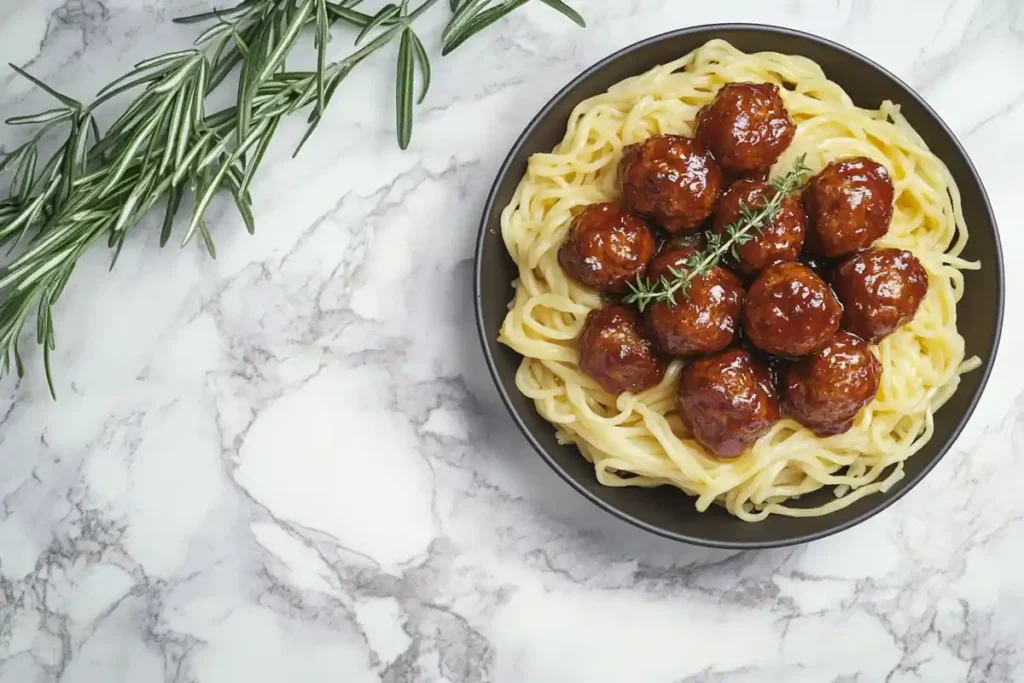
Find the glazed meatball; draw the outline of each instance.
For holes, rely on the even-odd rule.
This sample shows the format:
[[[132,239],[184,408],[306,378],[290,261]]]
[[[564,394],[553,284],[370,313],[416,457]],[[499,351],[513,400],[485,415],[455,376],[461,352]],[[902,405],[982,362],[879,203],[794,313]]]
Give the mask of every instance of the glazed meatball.
[[[796,128],[784,105],[777,85],[766,83],[730,83],[721,88],[712,102],[698,113],[697,120],[696,138],[710,150],[724,171],[734,174],[743,174],[765,169],[773,164],[792,141]]]
[[[627,211],[620,203],[603,203],[588,206],[574,219],[566,239],[558,253],[559,262],[567,275],[582,283],[604,292],[620,293],[626,290],[627,283],[644,273],[648,263],[655,253],[656,241],[652,230],[643,220]]]
[[[850,429],[858,412],[875,398],[880,384],[881,365],[866,342],[845,331],[841,331],[821,350],[790,365],[785,374],[785,406],[787,413],[821,438],[842,433]]]
[[[804,241],[806,226],[806,217],[797,197],[790,196],[784,198],[776,217],[758,231],[753,230],[748,233],[753,239],[735,248],[737,257],[732,264],[738,271],[747,275],[753,275],[770,265],[782,261],[795,261],[800,255]],[[754,210],[762,208],[775,196],[775,190],[768,183],[752,181],[741,181],[730,187],[723,195],[716,206],[712,231],[724,236],[727,226],[741,220],[743,207]]]
[[[680,356],[714,353],[727,347],[732,341],[738,328],[742,307],[743,290],[740,281],[727,269],[715,265],[704,275],[691,279],[686,294],[677,293],[675,305],[658,301],[648,307],[645,314],[648,328],[659,349],[665,353]],[[660,253],[651,263],[648,269],[648,277],[655,281],[662,276],[671,279],[670,267],[680,268],[697,251],[687,248]]]
[[[894,188],[889,172],[885,167],[865,157],[855,157],[832,162],[809,182],[803,193],[804,206],[809,220],[808,248],[825,257],[834,258],[865,249],[887,233],[893,213]]]
[[[718,354],[695,360],[682,372],[677,395],[677,407],[681,418],[696,440],[717,458],[733,458],[739,456],[743,450],[766,433],[780,417],[779,401],[767,368],[749,352],[743,349],[733,348]]]
[[[639,392],[656,385],[664,376],[665,364],[655,351],[651,342],[645,337],[641,318],[635,310],[621,305],[615,305],[591,311],[588,315],[579,342],[579,364],[582,371],[594,379],[609,393],[618,394],[626,391]]]
[[[796,262],[784,262],[766,268],[748,290],[744,306],[744,332],[755,346],[769,353],[789,357],[799,357],[820,349],[834,336],[840,325],[842,309],[829,285],[804,265]]]
[[[910,251],[889,248],[868,250],[845,261],[835,270],[834,281],[836,292],[844,307],[843,326],[851,332],[872,343],[876,343],[903,325],[912,320],[928,290],[928,274],[917,258]]]
[[[670,233],[696,230],[710,214],[722,190],[722,177],[720,169],[708,151],[694,140],[678,135],[653,136],[644,142],[626,146],[619,170],[619,180],[624,201],[631,210],[656,222]]]

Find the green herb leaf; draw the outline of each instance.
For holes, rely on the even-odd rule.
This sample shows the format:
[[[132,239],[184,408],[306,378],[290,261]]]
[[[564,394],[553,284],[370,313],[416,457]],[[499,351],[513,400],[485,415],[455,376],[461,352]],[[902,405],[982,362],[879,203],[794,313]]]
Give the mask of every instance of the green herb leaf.
[[[578,12],[561,0],[540,0],[545,4],[561,13],[582,28],[586,28],[586,23],[584,19]]]
[[[505,4],[482,11],[464,24],[458,32],[451,37],[449,41],[444,44],[441,55],[448,55],[470,38],[525,4],[529,0],[511,0]]]
[[[216,10],[175,18],[172,21],[179,24],[187,24],[196,23],[212,19],[224,20],[232,15],[243,11],[248,8],[262,4],[260,0],[244,0],[234,7],[223,10]]]
[[[485,7],[492,0],[466,0],[457,6],[452,6],[453,15],[443,31],[441,37],[442,44],[448,43],[452,36],[462,30],[465,24],[472,19],[477,12]]]
[[[292,20],[283,33],[276,47],[267,58],[265,64],[259,73],[257,81],[261,82],[265,80],[281,66],[285,58],[293,46],[303,26],[309,18],[311,4],[308,0],[302,4]]]
[[[359,32],[355,41],[355,45],[359,45],[366,36],[374,30],[398,15],[399,11],[399,7],[393,3],[389,3],[382,7],[366,26]]]
[[[280,119],[273,119],[270,123],[266,131],[255,147],[252,157],[249,160],[242,178],[240,185],[240,191],[244,193],[248,193],[250,185],[270,143],[276,131]]]
[[[340,19],[351,25],[358,27],[364,27],[372,20],[372,16],[359,11],[350,9],[350,8],[328,3],[328,13],[332,19]]]
[[[174,219],[180,206],[183,193],[182,187],[172,187],[168,199],[163,220],[159,244],[163,248],[169,240],[173,226]]]
[[[407,28],[402,32],[398,59],[396,96],[398,141],[401,149],[407,149],[411,139],[413,114],[414,66],[414,59],[411,29]]]
[[[74,116],[74,109],[53,109],[35,114],[12,117],[5,120],[5,123],[9,125],[19,125],[38,124],[56,121],[61,121],[69,119]]]
[[[327,44],[330,38],[329,27],[326,5],[326,0],[317,0],[315,45],[317,49],[317,71],[316,75],[317,95],[316,111],[322,115],[326,104],[325,93],[325,77]]]
[[[442,35],[442,55],[450,54],[467,40],[528,2],[528,0],[508,0],[496,6],[489,6],[492,0],[468,0],[453,10],[454,14]],[[546,4],[580,25],[585,27],[585,22],[581,15],[561,0],[541,0]]]
[[[80,109],[81,105],[78,101],[63,94],[47,85],[13,63],[9,63],[11,67],[20,75],[27,79],[40,88],[67,106],[76,109]]]
[[[422,79],[420,94],[417,100],[417,104],[422,104],[426,96],[429,89],[431,78],[431,67],[428,55],[425,48],[419,38],[411,29],[407,29],[410,35],[416,58],[417,63],[419,67]]]

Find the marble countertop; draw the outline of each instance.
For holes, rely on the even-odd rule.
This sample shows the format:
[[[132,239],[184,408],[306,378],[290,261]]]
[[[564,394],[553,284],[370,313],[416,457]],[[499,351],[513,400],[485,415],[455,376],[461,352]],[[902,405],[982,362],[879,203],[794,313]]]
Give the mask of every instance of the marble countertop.
[[[284,127],[254,188],[258,229],[252,238],[227,202],[213,209],[218,260],[194,248],[160,250],[155,222],[138,228],[111,274],[103,248],[85,257],[56,311],[58,348],[52,357],[59,402],[48,398],[37,349],[26,350],[27,378],[0,382],[0,683],[426,682],[630,683],[807,681],[1024,682],[1024,512],[1020,503],[1024,460],[1024,372],[1012,353],[1024,342],[1023,277],[1011,266],[1003,353],[978,411],[951,452],[924,482],[892,508],[853,530],[804,547],[732,554],[674,544],[626,526],[573,493],[530,450],[501,407],[480,356],[471,310],[472,249],[486,192],[510,144],[541,105],[576,73],[622,46],[670,28],[720,21],[773,22],[829,37],[871,57],[917,88],[955,130],[980,170],[996,209],[1008,260],[1024,253],[1024,237],[1013,214],[1024,180],[1024,5],[1017,0],[771,0],[715,2],[575,0],[592,25],[585,33],[536,2],[434,66],[434,86],[419,115],[411,149],[402,154],[393,142],[392,54],[378,56],[346,82],[312,144],[294,161],[289,158],[302,121]],[[170,23],[171,17],[210,6],[203,0],[0,0],[0,56],[83,98],[142,58],[187,46],[197,31]],[[45,98],[3,69],[3,115],[33,111]]]

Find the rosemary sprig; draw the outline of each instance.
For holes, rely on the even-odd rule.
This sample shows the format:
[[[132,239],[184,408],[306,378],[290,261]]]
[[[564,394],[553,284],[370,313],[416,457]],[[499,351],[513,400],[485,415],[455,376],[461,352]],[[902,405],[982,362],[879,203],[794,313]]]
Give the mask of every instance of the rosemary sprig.
[[[0,246],[22,249],[0,271],[0,375],[10,373],[12,360],[19,377],[23,372],[18,340],[33,308],[36,312],[36,332],[51,393],[55,394],[48,356],[55,345],[52,309],[68,282],[78,258],[101,238],[113,249],[112,269],[130,229],[166,198],[160,243],[167,243],[187,192],[195,197],[182,246],[199,234],[212,257],[216,249],[204,217],[215,195],[223,189],[231,194],[248,231],[255,230],[250,186],[282,118],[311,105],[307,129],[296,150],[296,154],[317,127],[339,86],[357,65],[396,38],[400,40],[396,88],[397,128],[400,147],[406,148],[411,138],[416,69],[420,77],[419,102],[425,97],[430,80],[429,55],[411,26],[439,0],[422,0],[413,8],[409,0],[386,4],[373,16],[355,9],[361,0],[241,0],[236,6],[177,19],[179,23],[215,22],[196,39],[196,48],[149,58],[102,89],[88,106],[52,88],[13,65],[14,69],[51,95],[60,105],[44,112],[7,119],[9,125],[39,125],[36,135],[0,160],[0,172],[11,171],[9,196],[0,201]],[[444,39],[445,54],[527,1],[507,0],[493,7],[490,0],[450,0],[452,15]],[[332,25],[338,21],[358,29],[355,51],[339,61],[326,61]],[[308,27],[312,29],[317,64],[312,71],[288,70],[284,63]],[[235,103],[226,109],[207,114],[206,98],[237,68],[238,80]],[[94,112],[119,95],[134,91],[133,99],[106,132],[99,131]],[[44,136],[61,129],[66,133],[63,144],[43,163],[38,147]],[[541,0],[577,21],[577,15],[559,0]]]
[[[680,266],[669,266],[670,276],[663,276],[655,281],[641,275],[629,284],[629,292],[624,299],[625,303],[636,304],[641,311],[651,304],[659,302],[674,305],[677,301],[677,295],[688,296],[689,286],[694,279],[705,275],[720,262],[723,255],[730,252],[737,258],[736,248],[756,238],[754,233],[760,234],[778,215],[784,199],[801,188],[810,169],[805,164],[806,155],[801,155],[788,173],[772,180],[771,185],[775,193],[760,206],[742,205],[740,218],[726,226],[723,234],[707,233],[705,249],[692,255]]]
[[[450,0],[453,15],[442,35],[442,55],[446,55],[455,50],[470,37],[527,3],[530,0],[508,0],[495,4],[490,0]],[[561,13],[582,27],[587,26],[581,15],[561,0],[540,0],[545,4]]]

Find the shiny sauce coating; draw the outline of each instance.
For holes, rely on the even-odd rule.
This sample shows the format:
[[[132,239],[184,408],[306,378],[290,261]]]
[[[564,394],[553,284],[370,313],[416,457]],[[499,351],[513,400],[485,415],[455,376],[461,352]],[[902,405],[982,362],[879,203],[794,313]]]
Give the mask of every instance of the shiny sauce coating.
[[[657,302],[650,305],[644,313],[648,328],[659,349],[666,354],[678,356],[713,353],[726,348],[733,340],[739,326],[742,307],[743,292],[742,285],[733,273],[719,266],[714,266],[705,274],[692,279],[686,294],[677,293],[675,304]],[[648,277],[654,281],[663,276],[672,280],[671,266],[677,269],[683,266],[688,258],[697,252],[689,247],[661,252],[648,267]]]
[[[773,265],[764,270],[747,291],[744,307],[744,332],[753,344],[767,353],[789,357],[800,357],[821,348],[829,341],[839,328],[842,312],[842,308],[828,284],[801,263],[786,262]]]
[[[677,394],[677,407],[681,419],[693,434],[695,439],[715,457],[724,459],[737,457],[745,449],[770,430],[780,416],[779,400],[767,368],[748,351],[736,347],[717,354],[697,359],[683,370]]]
[[[803,193],[803,203],[809,220],[808,249],[827,258],[834,258],[865,249],[887,232],[893,215],[894,188],[890,174],[885,167],[866,157],[853,157],[832,162],[808,183]]]
[[[918,259],[909,251],[891,248],[869,250],[856,255],[839,265],[832,277],[836,292],[844,307],[843,326],[851,332],[875,344],[913,319],[928,290],[928,274]]]
[[[652,343],[645,335],[641,317],[634,309],[619,304],[591,311],[588,315],[579,339],[579,364],[581,371],[597,381],[608,393],[617,394],[627,391],[638,392],[654,386],[663,378],[666,367],[664,360],[657,354]]]
[[[631,210],[652,220],[670,233],[676,233],[696,230],[711,213],[722,189],[722,175],[717,163],[702,145],[687,137],[675,135],[649,137],[644,142],[626,146],[619,168],[619,178],[623,200]]]
[[[751,230],[752,239],[743,244],[737,245],[735,249],[738,259],[730,257],[729,265],[745,275],[752,275],[777,262],[796,260],[800,255],[804,243],[806,227],[806,217],[798,198],[792,196],[782,198],[778,213],[758,230]],[[753,181],[741,181],[731,186],[723,195],[716,206],[712,231],[727,240],[726,227],[741,220],[744,207],[755,210],[765,207],[776,194],[775,190],[765,182]]]
[[[790,365],[785,373],[785,408],[787,413],[821,438],[847,432],[852,426],[859,411],[876,397],[881,379],[881,365],[866,342],[849,332],[841,331],[821,350]]]
[[[632,214],[620,203],[602,203],[587,206],[573,221],[565,241],[558,253],[559,262],[566,274],[577,281],[604,292],[619,293],[625,291],[629,282],[645,272],[648,263],[655,254],[656,241],[653,231],[642,219]]]
[[[723,169],[730,174],[743,174],[760,171],[772,165],[793,140],[796,128],[783,103],[778,87],[769,83],[730,83],[721,88],[712,102],[698,113],[696,136],[712,153]]]

